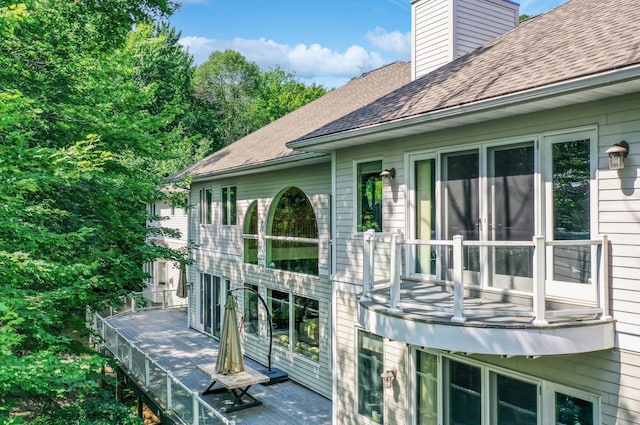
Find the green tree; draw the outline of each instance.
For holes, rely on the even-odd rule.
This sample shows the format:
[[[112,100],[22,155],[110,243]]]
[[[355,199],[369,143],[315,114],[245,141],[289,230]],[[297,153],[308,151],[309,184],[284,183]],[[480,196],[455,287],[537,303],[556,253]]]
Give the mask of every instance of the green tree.
[[[259,128],[285,115],[326,94],[326,88],[313,84],[309,86],[295,79],[295,75],[287,72],[278,66],[273,69],[261,72],[253,104],[254,113],[255,129]]]
[[[185,126],[198,134],[200,138],[196,145],[194,159],[199,159],[227,145],[327,93],[325,88],[313,84],[309,86],[296,80],[294,75],[286,72],[279,67],[262,72],[256,64],[248,61],[239,52],[227,50],[213,52],[207,61],[196,69],[194,77],[194,90],[195,100]]]
[[[256,64],[248,61],[238,52],[230,50],[213,52],[207,61],[196,69],[194,79],[194,88],[195,96],[211,110],[215,117],[215,133],[212,137],[223,146],[229,144],[252,131],[251,104],[258,85],[260,70]]]
[[[143,287],[142,263],[177,254],[146,245],[146,204],[159,196],[160,167],[148,171],[139,164],[157,165],[166,159],[172,140],[179,140],[180,102],[174,99],[187,88],[186,82],[150,72],[162,68],[159,56],[155,65],[141,46],[157,43],[158,51],[175,44],[175,36],[164,45],[161,39],[164,29],[150,31],[145,25],[170,13],[173,5],[165,0],[130,1],[120,0],[26,0],[18,4],[0,0],[0,282],[0,423],[19,423],[30,414],[40,416],[48,412],[49,423],[56,423],[55,416],[68,419],[66,423],[130,423],[134,418],[107,420],[101,403],[92,403],[98,391],[99,371],[106,361],[83,344],[85,307],[100,309],[119,302],[120,297]],[[171,62],[184,70],[184,57]],[[173,87],[160,87],[168,80]],[[27,409],[26,416],[14,414]]]

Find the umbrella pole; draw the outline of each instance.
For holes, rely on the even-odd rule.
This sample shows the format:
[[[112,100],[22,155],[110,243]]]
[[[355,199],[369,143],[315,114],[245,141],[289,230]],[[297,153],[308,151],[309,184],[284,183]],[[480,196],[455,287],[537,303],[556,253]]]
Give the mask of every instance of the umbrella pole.
[[[288,376],[285,372],[278,369],[272,369],[271,364],[272,347],[273,343],[272,326],[272,318],[267,305],[265,301],[258,291],[257,291],[252,288],[240,287],[231,289],[226,292],[229,294],[233,291],[242,290],[249,291],[256,294],[266,312],[269,332],[269,348],[267,357],[268,363],[268,367],[267,371],[261,371],[270,378],[270,381],[261,385],[269,385],[288,380]]]

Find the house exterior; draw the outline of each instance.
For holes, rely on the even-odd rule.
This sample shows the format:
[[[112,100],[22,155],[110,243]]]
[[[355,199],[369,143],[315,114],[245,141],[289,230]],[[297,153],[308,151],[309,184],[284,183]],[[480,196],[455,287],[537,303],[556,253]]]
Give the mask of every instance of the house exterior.
[[[252,292],[260,293],[273,317],[273,362],[293,379],[332,399],[335,424],[640,424],[640,263],[640,48],[640,12],[634,0],[574,0],[517,26],[518,6],[505,0],[416,0],[412,2],[414,51],[412,63],[395,63],[365,75],[231,145],[176,175],[192,177],[188,237],[197,245],[189,271],[191,327],[216,337],[226,290],[237,294],[241,302],[245,354],[259,361],[265,358],[268,341],[266,314]],[[623,169],[609,169],[609,149],[627,150]]]
[[[188,225],[188,208],[175,205],[175,200],[161,199],[148,206],[150,218],[155,216],[158,220],[150,220],[146,225],[154,231],[150,232],[148,242],[154,245],[186,253],[188,245],[187,229]],[[144,298],[152,305],[156,304],[166,306],[172,306],[184,304],[184,299],[180,298],[177,293],[180,277],[180,265],[170,259],[159,259],[153,262],[145,263],[144,268],[149,277],[146,282],[146,287],[143,293]],[[171,197],[176,196],[172,193]]]

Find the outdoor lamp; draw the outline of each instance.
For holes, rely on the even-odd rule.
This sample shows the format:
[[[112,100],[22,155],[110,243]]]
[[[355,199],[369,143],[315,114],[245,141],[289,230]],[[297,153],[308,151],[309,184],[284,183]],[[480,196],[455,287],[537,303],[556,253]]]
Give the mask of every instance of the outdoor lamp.
[[[395,379],[396,379],[397,373],[397,369],[393,368],[389,369],[387,369],[380,375],[383,380],[384,388],[392,388],[392,384]]]
[[[609,170],[618,170],[624,168],[624,158],[628,157],[629,149],[629,145],[625,140],[620,142],[613,145],[613,146],[606,150],[609,158]]]
[[[395,168],[390,168],[392,169],[387,169],[383,170],[380,174],[381,179],[382,177],[383,185],[386,186],[391,186],[392,181],[395,177],[396,176],[396,172]]]

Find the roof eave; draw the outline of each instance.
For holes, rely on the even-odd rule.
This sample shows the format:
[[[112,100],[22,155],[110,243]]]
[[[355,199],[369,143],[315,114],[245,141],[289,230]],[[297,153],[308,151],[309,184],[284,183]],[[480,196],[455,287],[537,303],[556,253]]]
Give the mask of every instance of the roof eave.
[[[392,138],[402,137],[495,119],[596,100],[608,97],[640,91],[640,63],[626,67],[531,89],[493,98],[433,111],[396,120],[312,138],[297,140],[287,144],[288,148],[327,153],[337,149],[371,143]]]
[[[296,155],[278,158],[259,163],[253,163],[253,164],[213,171],[207,173],[190,175],[192,182],[197,182],[227,178],[232,178],[246,175],[273,171],[290,168],[293,163],[296,163],[296,166],[306,166],[330,161],[330,157],[323,153],[309,152],[302,152]],[[181,178],[187,177],[184,174]]]

